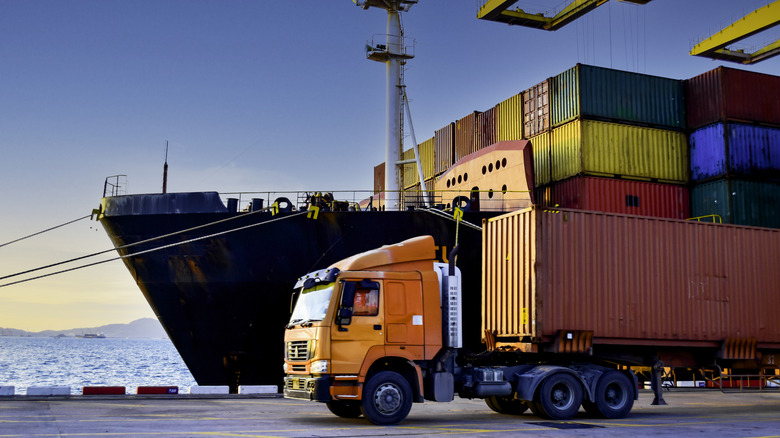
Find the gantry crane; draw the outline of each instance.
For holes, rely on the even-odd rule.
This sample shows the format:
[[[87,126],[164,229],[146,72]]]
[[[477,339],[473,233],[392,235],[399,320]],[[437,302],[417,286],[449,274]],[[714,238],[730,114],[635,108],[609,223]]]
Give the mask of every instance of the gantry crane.
[[[751,53],[740,50],[732,50],[727,48],[728,45],[764,31],[780,24],[780,0],[778,0],[756,10],[696,45],[690,52],[691,55],[736,62],[744,64],[751,64],[780,54],[780,39]]]
[[[731,44],[780,24],[780,0],[777,0],[749,14],[721,31],[697,44],[691,51],[691,55],[700,56],[746,64],[751,64],[780,54],[780,39],[751,53],[740,50],[732,50],[725,47]],[[519,8],[510,9],[519,0],[487,0],[478,11],[477,18],[492,21],[552,31],[560,28],[607,2],[609,0],[573,0],[560,12],[551,17],[540,13],[534,14],[526,12]],[[618,0],[643,5],[652,0]]]

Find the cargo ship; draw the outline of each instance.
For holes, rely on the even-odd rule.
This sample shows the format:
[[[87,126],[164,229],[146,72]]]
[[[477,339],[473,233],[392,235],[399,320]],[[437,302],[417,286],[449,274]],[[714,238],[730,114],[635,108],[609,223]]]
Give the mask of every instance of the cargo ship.
[[[214,192],[123,195],[119,179],[108,179],[99,211],[100,222],[199,385],[229,385],[234,392],[241,385],[282,384],[283,333],[291,308],[292,287],[300,274],[320,269],[353,254],[423,234],[434,236],[439,261],[447,261],[449,251],[459,243],[458,265],[468,270],[463,287],[468,305],[479,305],[482,220],[507,212],[535,205],[682,219],[696,216],[727,223],[780,228],[780,136],[780,77],[720,67],[695,78],[679,80],[579,64],[483,111],[473,112],[436,130],[432,137],[402,152],[400,117],[404,98],[400,69],[410,57],[400,42],[399,12],[415,2],[366,2],[368,7],[402,6],[401,10],[388,10],[388,42],[371,49],[367,57],[388,64],[388,98],[396,109],[388,112],[387,161],[374,168],[374,190],[365,193],[313,192],[224,195]],[[465,333],[478,333],[477,321],[466,321]],[[465,339],[466,346],[478,348],[479,339]]]

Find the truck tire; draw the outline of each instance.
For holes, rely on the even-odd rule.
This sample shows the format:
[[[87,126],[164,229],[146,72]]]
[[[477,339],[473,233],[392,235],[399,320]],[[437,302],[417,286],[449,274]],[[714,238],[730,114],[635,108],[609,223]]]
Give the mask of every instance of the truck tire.
[[[516,415],[522,415],[529,407],[526,402],[509,397],[492,396],[484,399],[488,407],[494,411],[501,414]]]
[[[403,421],[411,410],[412,402],[412,394],[411,387],[408,381],[398,373],[390,371],[383,371],[371,377],[364,386],[361,407],[363,415],[371,422],[378,425],[392,425]]]
[[[344,418],[359,418],[362,414],[360,401],[331,401],[326,403],[327,406],[330,411],[337,416]]]
[[[534,401],[535,405],[533,410],[536,415],[544,418],[556,420],[565,420],[574,416],[579,409],[582,402],[582,387],[579,381],[573,376],[567,373],[557,373],[549,376],[542,382],[536,395]]]
[[[628,376],[616,370],[613,370],[606,373],[599,379],[594,392],[595,401],[592,402],[588,401],[583,402],[583,406],[588,413],[592,415],[610,419],[616,419],[626,417],[632,409],[634,400],[634,392],[632,383]]]

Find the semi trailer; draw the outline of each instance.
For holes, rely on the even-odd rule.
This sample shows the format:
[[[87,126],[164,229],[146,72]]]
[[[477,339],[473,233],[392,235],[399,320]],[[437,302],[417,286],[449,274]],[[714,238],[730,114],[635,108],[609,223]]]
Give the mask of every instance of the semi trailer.
[[[775,316],[780,304],[780,230],[574,210],[533,207],[483,221],[482,266],[456,266],[457,249],[449,256],[449,264],[435,262],[435,243],[430,236],[422,236],[352,256],[325,269],[302,276],[296,284],[295,305],[285,332],[284,397],[324,402],[333,414],[354,419],[362,415],[377,425],[395,424],[405,419],[414,403],[452,401],[454,396],[483,399],[495,412],[517,415],[529,410],[541,417],[556,420],[570,419],[582,408],[590,415],[608,418],[627,417],[638,395],[637,367],[651,370],[656,404],[663,404],[659,375],[665,367],[731,369],[776,376],[780,354],[780,320]],[[474,327],[477,320],[481,326],[480,345],[464,345],[463,326]],[[460,290],[463,275],[482,275],[481,291]]]

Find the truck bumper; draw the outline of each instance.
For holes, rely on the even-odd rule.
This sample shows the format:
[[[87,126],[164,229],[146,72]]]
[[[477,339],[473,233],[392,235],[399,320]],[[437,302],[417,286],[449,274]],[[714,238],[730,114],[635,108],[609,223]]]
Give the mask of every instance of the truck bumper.
[[[296,376],[287,375],[284,379],[284,397],[289,398],[302,399],[323,402],[327,402],[332,400],[330,393],[331,381],[330,377]]]

